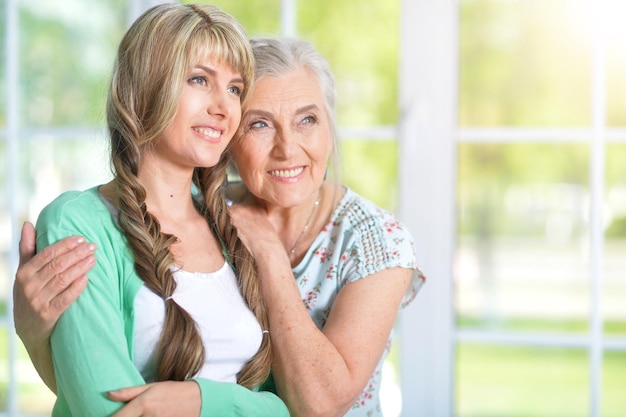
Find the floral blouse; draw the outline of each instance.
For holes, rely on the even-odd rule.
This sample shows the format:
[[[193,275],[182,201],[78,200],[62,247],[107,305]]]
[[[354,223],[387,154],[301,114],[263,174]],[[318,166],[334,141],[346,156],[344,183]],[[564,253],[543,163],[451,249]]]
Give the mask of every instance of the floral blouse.
[[[405,226],[397,220],[393,214],[380,208],[347,188],[346,193],[332,215],[330,221],[316,238],[303,259],[293,270],[297,282],[305,305],[317,327],[323,329],[337,293],[347,284],[388,268],[401,267],[414,270],[412,281],[402,303],[402,307],[408,305],[414,298],[425,279],[417,267],[412,236]],[[346,416],[353,417],[365,417],[382,416],[379,395],[383,364],[391,346],[392,335],[390,335],[385,351],[365,388]]]

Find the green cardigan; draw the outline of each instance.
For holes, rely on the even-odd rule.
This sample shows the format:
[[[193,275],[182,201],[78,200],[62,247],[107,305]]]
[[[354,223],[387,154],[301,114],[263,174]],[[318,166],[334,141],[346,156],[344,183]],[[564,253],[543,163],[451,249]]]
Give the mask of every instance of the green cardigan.
[[[146,383],[133,363],[134,299],[143,282],[135,273],[133,255],[111,212],[95,187],[83,192],[71,191],[62,194],[43,210],[37,222],[37,245],[38,251],[63,238],[74,235],[82,235],[89,241],[97,243],[96,264],[89,274],[89,283],[84,291],[59,320],[51,337],[52,353],[58,392],[52,415],[57,416],[103,417],[109,416],[122,407],[123,403],[110,401],[106,396],[107,391]],[[202,395],[201,417],[258,416],[276,417],[290,415],[284,403],[272,392],[248,389],[234,383],[220,382],[197,378]]]

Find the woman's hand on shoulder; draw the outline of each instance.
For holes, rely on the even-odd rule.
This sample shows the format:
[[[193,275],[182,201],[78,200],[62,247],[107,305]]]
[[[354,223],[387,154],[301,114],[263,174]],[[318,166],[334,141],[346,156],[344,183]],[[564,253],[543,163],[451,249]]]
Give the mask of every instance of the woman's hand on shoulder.
[[[286,256],[286,252],[275,229],[268,219],[265,213],[262,209],[250,204],[241,203],[234,204],[228,209],[236,229],[239,237],[247,248],[255,258],[263,254],[275,253],[277,255],[281,254]]]
[[[95,263],[96,244],[86,242],[83,237],[76,236],[65,238],[35,255],[35,245],[36,233],[33,225],[29,222],[24,222],[19,247],[20,258],[13,289],[15,327],[18,335],[26,345],[39,343],[48,339],[61,314],[77,299],[87,285],[87,273]]]
[[[197,383],[193,381],[164,381],[138,386],[125,388],[108,392],[107,396],[114,401],[127,403],[123,408],[113,415],[113,417],[133,417],[137,416],[150,417],[164,417],[199,416],[201,411],[201,396],[200,389]]]

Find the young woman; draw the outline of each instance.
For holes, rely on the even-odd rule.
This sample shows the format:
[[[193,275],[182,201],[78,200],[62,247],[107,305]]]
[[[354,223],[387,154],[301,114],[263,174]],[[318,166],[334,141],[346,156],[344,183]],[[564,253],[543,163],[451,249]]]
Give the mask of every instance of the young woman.
[[[108,96],[107,115],[114,180],[82,192],[72,191],[63,193],[43,210],[37,222],[37,246],[40,250],[68,236],[81,235],[97,245],[97,261],[89,274],[89,284],[81,296],[62,316],[51,335],[50,344],[54,370],[44,364],[44,374],[55,373],[57,397],[52,416],[110,416],[124,405],[114,400],[116,388],[158,381],[180,381],[177,385],[178,404],[168,409],[179,415],[225,416],[234,415],[288,415],[285,405],[272,392],[253,392],[269,375],[271,351],[267,333],[268,321],[252,259],[230,222],[222,189],[226,176],[227,159],[223,155],[239,125],[242,107],[253,81],[253,56],[244,31],[234,18],[215,7],[204,5],[163,4],[146,11],[130,28],[120,42]],[[46,347],[30,347],[35,357],[46,357]],[[130,415],[134,405],[128,404],[118,415]],[[164,404],[155,404],[154,411],[165,412]]]

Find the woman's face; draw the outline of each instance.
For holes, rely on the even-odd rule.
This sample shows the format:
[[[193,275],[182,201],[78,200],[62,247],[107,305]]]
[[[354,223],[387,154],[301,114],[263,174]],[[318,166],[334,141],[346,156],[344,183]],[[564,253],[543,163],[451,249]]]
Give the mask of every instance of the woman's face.
[[[244,110],[239,133],[233,148],[233,157],[243,181],[252,194],[270,204],[286,208],[304,204],[316,196],[325,176],[328,160],[332,151],[333,143],[330,122],[324,106],[324,100],[316,78],[304,67],[278,77],[267,76],[257,80],[252,94]]]
[[[191,67],[186,74],[175,116],[155,146],[156,153],[172,164],[187,167],[211,167],[217,164],[221,155],[236,131],[241,118],[241,105],[240,98],[244,88],[244,81],[239,73],[213,59],[203,59]]]

